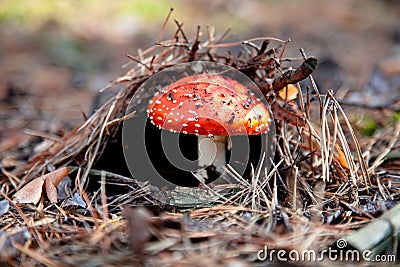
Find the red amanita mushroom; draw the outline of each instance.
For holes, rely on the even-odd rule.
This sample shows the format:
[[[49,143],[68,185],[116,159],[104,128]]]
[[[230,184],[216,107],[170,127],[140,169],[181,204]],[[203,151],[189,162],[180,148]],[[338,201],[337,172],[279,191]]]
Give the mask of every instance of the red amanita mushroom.
[[[223,173],[221,166],[227,164],[226,151],[230,136],[259,135],[268,131],[271,123],[271,116],[268,108],[253,92],[237,81],[220,75],[202,74],[183,78],[165,87],[150,100],[147,112],[150,122],[158,128],[184,134],[198,136],[199,163],[200,167],[207,166],[212,163],[218,172]],[[208,150],[210,142],[201,142],[209,138],[213,139],[215,146],[214,150]]]

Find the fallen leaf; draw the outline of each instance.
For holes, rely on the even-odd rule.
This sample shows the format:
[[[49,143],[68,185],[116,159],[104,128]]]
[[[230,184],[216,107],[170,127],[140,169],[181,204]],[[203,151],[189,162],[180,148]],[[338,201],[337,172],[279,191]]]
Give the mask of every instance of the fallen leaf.
[[[68,167],[64,167],[62,168],[54,171],[46,175],[45,182],[46,186],[46,190],[47,196],[52,203],[56,203],[58,198],[57,197],[57,190],[56,186],[60,183],[63,178],[69,174]]]
[[[283,101],[288,100],[286,101],[291,101],[296,99],[298,94],[298,89],[295,85],[291,84],[288,85],[288,86],[282,89],[278,92],[278,95],[281,99]]]
[[[9,201],[6,199],[2,200],[0,202],[0,216],[1,216],[8,212],[10,206],[9,205]]]
[[[47,196],[52,203],[57,203],[57,191],[56,187],[60,182],[63,178],[69,174],[68,167],[64,167],[47,174],[37,178],[27,184],[17,192],[14,196],[15,200],[19,203],[30,203],[37,204],[41,197],[43,189],[43,185],[45,184]]]
[[[150,240],[151,236],[152,221],[151,219],[152,215],[147,209],[143,208],[132,208],[126,207],[123,211],[123,215],[127,218],[128,222],[128,228],[131,248],[139,255],[143,255],[143,250],[146,243]]]
[[[41,198],[43,186],[44,184],[44,180],[43,176],[33,180],[27,184],[17,192],[14,195],[15,200],[19,203],[30,203],[37,204]]]
[[[336,143],[335,147],[335,151],[336,153],[334,155],[337,160],[338,160],[342,167],[344,167],[347,171],[349,168],[345,155],[341,148]]]
[[[57,186],[58,200],[63,200],[67,199],[70,195],[71,187],[71,179],[67,176],[62,179],[62,180]]]
[[[85,202],[82,199],[78,193],[74,193],[73,197],[72,198],[68,198],[64,205],[65,206],[79,206],[83,208],[86,208],[87,206]]]

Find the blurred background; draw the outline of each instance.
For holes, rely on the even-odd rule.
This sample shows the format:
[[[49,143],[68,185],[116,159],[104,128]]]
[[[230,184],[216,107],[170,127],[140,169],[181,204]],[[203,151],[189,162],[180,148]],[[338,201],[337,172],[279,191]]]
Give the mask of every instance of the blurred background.
[[[1,0],[0,8],[0,152],[26,139],[26,133],[35,135],[35,131],[61,135],[60,129],[74,126],[84,121],[84,114],[89,115],[93,109],[93,100],[100,89],[128,70],[121,67],[130,61],[125,54],[135,55],[138,49],[145,49],[154,44],[170,7],[174,7],[172,18],[184,23],[184,29],[187,35],[192,38],[198,25],[202,25],[204,30],[207,25],[215,26],[216,32],[220,34],[231,28],[228,40],[242,40],[253,37],[266,36],[292,40],[286,52],[287,57],[300,57],[299,48],[303,47],[308,55],[316,56],[320,63],[315,75],[321,90],[334,89],[340,99],[360,105],[396,106],[400,97],[400,1],[354,0],[319,1],[315,0],[227,1],[220,0],[188,1],[151,1],[121,0],[109,1],[87,0],[83,1],[19,0]],[[165,39],[177,29],[171,19],[164,34]]]

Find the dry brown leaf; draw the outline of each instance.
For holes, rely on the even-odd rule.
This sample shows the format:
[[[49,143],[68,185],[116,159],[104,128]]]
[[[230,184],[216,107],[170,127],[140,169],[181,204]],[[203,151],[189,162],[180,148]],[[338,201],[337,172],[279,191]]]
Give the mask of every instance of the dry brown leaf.
[[[345,168],[347,170],[349,170],[349,166],[348,166],[346,158],[344,153],[338,144],[335,144],[335,150],[334,157],[340,162],[341,166]]]
[[[19,203],[30,203],[37,204],[41,198],[43,185],[45,180],[43,176],[33,180],[27,184],[17,192],[14,195],[14,199]]]
[[[130,244],[135,253],[142,255],[145,244],[150,240],[151,236],[152,221],[151,220],[152,215],[149,211],[144,208],[134,208],[126,207],[123,211],[124,216],[128,219],[128,228],[130,240]]]
[[[50,173],[46,175],[45,181],[46,187],[46,192],[49,199],[52,203],[56,203],[58,195],[56,186],[60,183],[63,178],[69,174],[68,168],[67,167],[63,167],[63,168],[57,170]]]
[[[46,192],[49,199],[52,203],[57,202],[57,191],[56,186],[63,178],[69,174],[68,167],[64,167],[47,174],[37,178],[33,180],[27,184],[17,192],[14,196],[15,200],[19,203],[30,203],[37,204],[41,197],[43,189],[43,185],[46,184]]]
[[[9,209],[10,205],[8,200],[6,199],[2,200],[0,200],[0,217],[9,211]]]
[[[283,101],[288,100],[286,101],[291,101],[296,99],[298,94],[298,89],[295,85],[291,84],[288,85],[288,86],[282,89],[278,92],[278,95]]]

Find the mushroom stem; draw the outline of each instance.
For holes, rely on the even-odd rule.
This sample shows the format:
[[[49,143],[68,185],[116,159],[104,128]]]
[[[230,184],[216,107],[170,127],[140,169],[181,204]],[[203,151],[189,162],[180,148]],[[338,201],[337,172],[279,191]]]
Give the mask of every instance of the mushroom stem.
[[[199,163],[199,167],[207,167],[211,165],[215,165],[215,171],[222,173],[224,172],[222,166],[226,165],[227,162],[226,155],[227,144],[229,136],[220,136],[208,137],[203,135],[199,135],[198,138]],[[203,170],[199,172],[203,178],[207,179],[208,178],[206,170]]]

